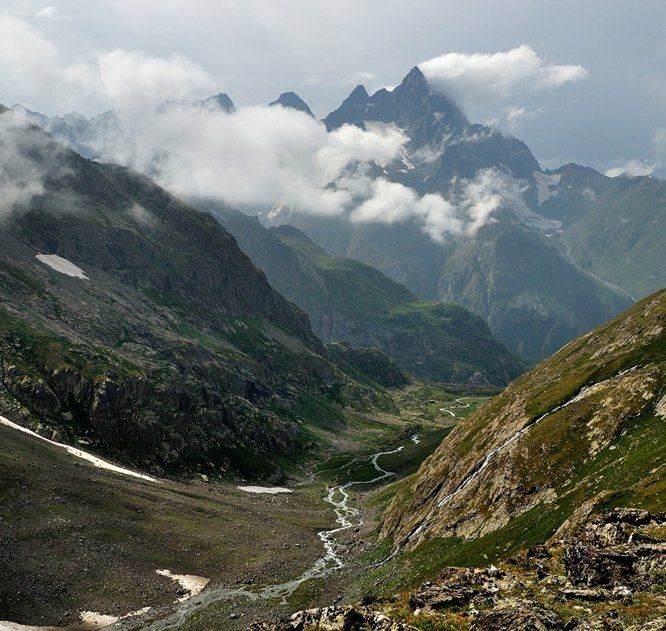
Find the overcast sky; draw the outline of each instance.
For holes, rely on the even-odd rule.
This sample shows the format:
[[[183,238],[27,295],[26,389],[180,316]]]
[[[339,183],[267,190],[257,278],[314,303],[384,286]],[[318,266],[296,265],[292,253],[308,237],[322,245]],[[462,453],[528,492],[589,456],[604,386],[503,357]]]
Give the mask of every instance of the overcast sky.
[[[666,175],[666,5],[663,0],[469,0],[465,2],[442,0],[339,0],[330,3],[317,0],[95,0],[64,0],[58,1],[0,0],[0,102],[10,105],[17,102],[51,115],[75,109],[89,115],[111,107],[143,105],[146,90],[152,97],[188,97],[224,91],[239,105],[269,102],[283,91],[298,91],[319,117],[336,107],[361,77],[369,90],[398,83],[412,66],[453,52],[442,63],[448,77],[461,75],[461,83],[448,82],[472,121],[492,122],[524,140],[546,168],[571,160],[605,170],[635,161],[634,168]],[[501,87],[483,92],[478,83],[486,77]],[[553,67],[564,79],[550,81]],[[520,50],[509,57],[491,55]]]

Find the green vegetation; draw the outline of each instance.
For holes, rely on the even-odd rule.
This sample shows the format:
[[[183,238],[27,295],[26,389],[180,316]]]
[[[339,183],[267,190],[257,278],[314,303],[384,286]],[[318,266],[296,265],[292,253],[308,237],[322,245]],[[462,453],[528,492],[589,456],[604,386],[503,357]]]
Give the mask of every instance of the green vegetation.
[[[663,512],[666,493],[666,444],[663,439],[663,412],[656,411],[666,386],[666,326],[666,290],[649,297],[613,321],[568,346],[519,380],[456,428],[415,477],[398,485],[383,529],[391,540],[403,541],[406,533],[428,515],[423,543],[368,577],[369,585],[374,580],[386,581],[386,594],[400,585],[412,585],[431,576],[446,565],[478,565],[501,560],[532,544],[543,542],[584,505],[598,511],[628,505]],[[574,398],[582,390],[583,394],[564,409],[552,412],[494,459],[488,469],[452,501],[434,510],[432,503],[446,495],[473,466],[482,461],[486,453],[546,412]],[[464,534],[455,532],[457,523],[465,524]]]
[[[297,229],[287,226],[267,230],[254,219],[235,211],[219,209],[217,215],[222,224],[232,232],[243,249],[266,274],[272,285],[286,297],[307,312],[315,332],[326,342],[347,342],[356,347],[375,347],[392,357],[401,368],[419,378],[438,381],[483,383],[503,386],[523,371],[524,365],[495,340],[483,321],[458,305],[420,300],[404,286],[390,279],[376,269],[352,259],[333,256],[317,246]]]

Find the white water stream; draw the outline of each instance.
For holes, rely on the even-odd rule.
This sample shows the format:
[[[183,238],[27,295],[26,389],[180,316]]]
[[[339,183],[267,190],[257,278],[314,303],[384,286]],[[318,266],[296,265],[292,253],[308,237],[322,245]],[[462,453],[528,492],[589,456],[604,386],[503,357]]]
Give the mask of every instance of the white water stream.
[[[146,631],[161,631],[174,628],[184,623],[194,612],[206,607],[213,603],[234,598],[246,598],[250,600],[271,599],[278,599],[285,605],[289,596],[303,583],[312,579],[322,578],[345,566],[336,537],[340,533],[363,524],[359,509],[349,505],[350,498],[348,490],[355,486],[374,484],[395,476],[395,473],[384,469],[379,465],[379,458],[400,452],[404,449],[404,445],[395,449],[376,453],[369,457],[370,462],[378,475],[370,480],[355,480],[328,488],[324,500],[333,506],[335,512],[337,526],[330,530],[320,531],[318,535],[324,546],[324,554],[309,568],[298,577],[282,583],[255,588],[248,586],[233,588],[225,587],[211,588],[181,603],[173,614],[146,627]],[[413,436],[410,440],[416,444],[419,437]],[[352,462],[364,459],[356,458]]]

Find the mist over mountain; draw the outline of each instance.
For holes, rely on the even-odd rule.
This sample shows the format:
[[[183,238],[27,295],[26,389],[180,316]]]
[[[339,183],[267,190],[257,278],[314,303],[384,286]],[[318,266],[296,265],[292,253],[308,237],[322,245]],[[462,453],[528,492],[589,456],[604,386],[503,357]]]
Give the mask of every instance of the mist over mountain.
[[[533,359],[543,358],[577,335],[607,319],[664,281],[663,261],[657,253],[663,244],[664,200],[658,179],[637,180],[623,195],[614,194],[624,178],[609,178],[585,167],[563,167],[568,174],[575,169],[588,174],[563,179],[560,171],[543,171],[526,144],[485,125],[470,123],[458,105],[415,66],[397,87],[369,93],[358,85],[338,108],[323,119],[327,132],[320,130],[307,105],[295,93],[283,93],[271,106],[236,110],[226,94],[197,102],[170,102],[148,117],[113,112],[88,120],[69,114],[68,120],[27,115],[87,155],[125,162],[158,179],[168,188],[191,199],[219,199],[262,216],[269,225],[293,224],[331,254],[353,258],[377,268],[425,300],[442,299],[462,304],[488,321],[494,334],[513,351]],[[632,237],[614,237],[614,246],[605,249],[603,234],[624,221],[622,214],[634,217],[637,206],[653,213],[651,226],[637,219]],[[611,186],[615,219],[604,224],[591,218],[609,203],[597,197]],[[603,261],[602,250],[614,253]]]
[[[153,630],[320,631],[658,631],[666,629],[666,256],[666,182],[654,176],[666,165],[666,131],[646,109],[660,110],[660,10],[618,12],[618,0],[597,9],[510,2],[476,8],[428,2],[413,6],[350,4],[111,3],[104,10],[78,1],[41,8],[11,1],[0,13],[0,92],[17,104],[0,115],[0,631]],[[625,139],[643,125],[643,151],[599,157],[606,146],[637,147]],[[544,152],[544,136],[561,155],[593,155],[599,170]],[[616,124],[623,99],[633,100],[635,114]],[[637,63],[636,44],[637,34],[653,44]],[[584,37],[563,39],[559,19],[575,34],[588,24]],[[465,48],[434,45],[464,36]],[[473,35],[488,28],[480,46]],[[118,34],[132,32],[131,47]]]

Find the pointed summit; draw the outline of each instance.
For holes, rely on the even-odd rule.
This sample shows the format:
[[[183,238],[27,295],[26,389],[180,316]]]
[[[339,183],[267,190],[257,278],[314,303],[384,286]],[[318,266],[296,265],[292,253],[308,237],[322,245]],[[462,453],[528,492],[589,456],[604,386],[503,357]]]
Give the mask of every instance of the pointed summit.
[[[354,124],[363,126],[363,119],[367,110],[368,103],[370,98],[364,86],[359,84],[354,89],[338,108],[326,116],[323,121],[329,132],[345,124]]]
[[[429,89],[429,85],[426,78],[418,66],[414,66],[404,78],[400,85],[413,90],[420,90],[425,89],[427,92]]]
[[[350,94],[346,101],[361,102],[365,103],[369,97],[369,95],[365,87],[361,84],[358,84]]]
[[[305,113],[314,118],[314,116],[308,105],[294,92],[283,92],[278,98],[278,99],[270,103],[269,106],[281,105],[283,107],[297,110]]]

